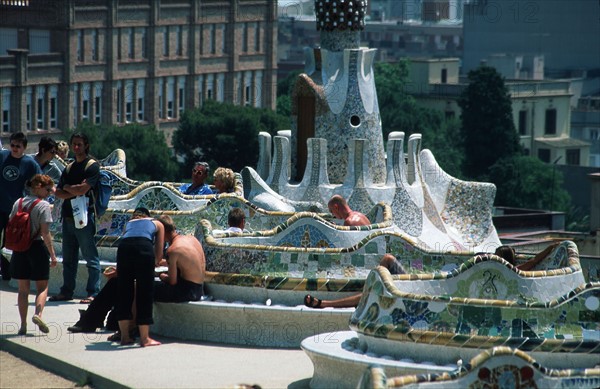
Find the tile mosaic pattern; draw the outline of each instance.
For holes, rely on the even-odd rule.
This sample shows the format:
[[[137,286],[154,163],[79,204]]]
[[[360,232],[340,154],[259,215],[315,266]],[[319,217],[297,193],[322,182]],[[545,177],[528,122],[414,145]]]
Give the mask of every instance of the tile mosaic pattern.
[[[498,346],[481,352],[467,363],[451,373],[410,375],[395,377],[387,377],[383,369],[375,366],[367,368],[358,386],[359,389],[391,388],[418,388],[427,385],[428,388],[446,388],[450,387],[476,389],[493,388],[596,388],[600,387],[600,368],[578,369],[552,369],[543,366],[528,354],[518,349],[502,346]]]
[[[465,348],[486,348],[502,345],[516,347],[524,351],[594,354],[600,354],[600,283],[582,283],[574,287],[579,281],[583,281],[576,246],[571,242],[563,242],[569,254],[568,267],[558,269],[521,272],[500,258],[493,255],[483,255],[477,256],[451,272],[391,276],[386,268],[378,268],[370,273],[366,281],[362,299],[351,319],[350,326],[365,339],[371,337],[386,338],[390,341],[433,344],[443,346]],[[505,266],[507,271],[499,273],[497,264]],[[496,269],[486,265],[496,265]]]

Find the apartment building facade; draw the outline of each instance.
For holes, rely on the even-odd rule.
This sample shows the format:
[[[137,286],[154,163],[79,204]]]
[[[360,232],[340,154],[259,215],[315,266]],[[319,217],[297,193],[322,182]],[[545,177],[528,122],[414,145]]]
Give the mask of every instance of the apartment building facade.
[[[0,105],[2,109],[0,135],[4,141],[12,132],[23,131],[35,140],[37,135],[58,133],[85,120],[98,124],[121,125],[128,123],[154,124],[168,136],[176,129],[183,110],[199,106],[206,99],[258,107],[276,108],[276,60],[277,4],[275,0],[0,0]]]
[[[544,162],[562,165],[590,166],[590,143],[571,137],[571,98],[573,94],[571,87],[571,80],[564,80],[506,80],[505,84],[511,97],[513,122],[520,137],[520,142],[526,154],[537,157]],[[457,101],[469,81],[459,75],[460,60],[456,58],[426,58],[422,59],[412,58],[410,62],[410,83],[407,84],[408,92],[412,94],[421,105],[444,112],[446,117],[460,117],[461,111]],[[485,123],[482,123],[482,130],[485,130]]]

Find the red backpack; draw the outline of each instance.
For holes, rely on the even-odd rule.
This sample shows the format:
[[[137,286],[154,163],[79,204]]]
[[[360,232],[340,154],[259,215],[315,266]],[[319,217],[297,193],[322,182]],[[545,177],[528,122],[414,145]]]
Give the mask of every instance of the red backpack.
[[[23,197],[19,201],[18,210],[8,222],[5,232],[5,247],[15,252],[23,252],[29,249],[35,237],[31,233],[31,228],[30,213],[37,204],[42,200],[36,199],[28,209],[23,209]]]

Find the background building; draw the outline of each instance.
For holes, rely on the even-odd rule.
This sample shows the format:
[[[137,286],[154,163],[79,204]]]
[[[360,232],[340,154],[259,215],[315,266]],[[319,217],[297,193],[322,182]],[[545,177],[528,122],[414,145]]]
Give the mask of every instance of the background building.
[[[463,73],[478,67],[481,61],[495,54],[505,54],[535,56],[544,56],[546,77],[562,77],[581,76],[581,72],[600,71],[600,44],[598,38],[600,34],[600,5],[599,1],[581,0],[562,1],[558,0],[523,1],[505,0],[478,0],[465,4],[463,17],[464,35]]]
[[[205,98],[238,104],[274,108],[276,103],[276,67],[277,2],[273,0],[82,0],[2,0],[0,4],[0,105],[2,109],[0,135],[4,140],[12,132],[25,131],[34,143],[37,134],[58,133],[63,129],[75,127],[81,120],[110,125],[136,122],[154,124],[169,135],[176,127],[183,111],[200,105]]]

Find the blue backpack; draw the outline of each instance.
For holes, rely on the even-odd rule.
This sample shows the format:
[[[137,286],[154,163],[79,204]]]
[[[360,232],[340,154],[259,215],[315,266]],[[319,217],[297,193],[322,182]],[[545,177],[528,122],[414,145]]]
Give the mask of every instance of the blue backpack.
[[[104,215],[108,207],[108,205],[112,192],[111,178],[109,173],[105,170],[100,169],[100,176],[96,185],[92,191],[92,196],[94,204],[95,213],[96,217],[100,217]],[[85,169],[86,170],[96,162],[94,159],[90,159],[87,163]],[[72,163],[71,163],[64,168],[68,173],[71,167]]]

